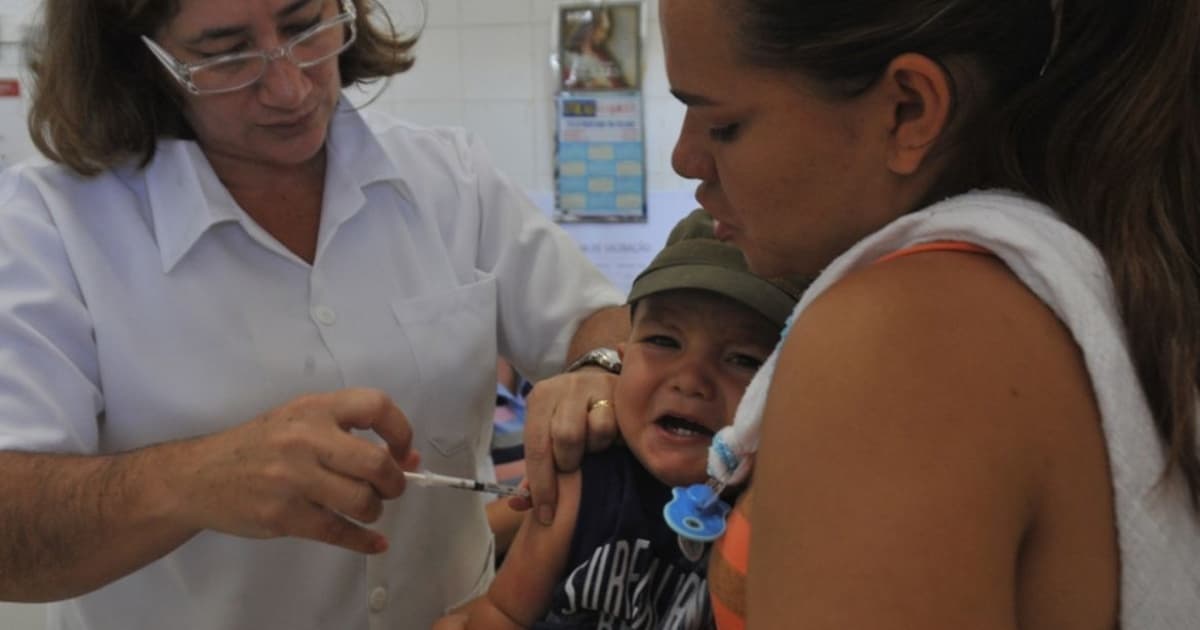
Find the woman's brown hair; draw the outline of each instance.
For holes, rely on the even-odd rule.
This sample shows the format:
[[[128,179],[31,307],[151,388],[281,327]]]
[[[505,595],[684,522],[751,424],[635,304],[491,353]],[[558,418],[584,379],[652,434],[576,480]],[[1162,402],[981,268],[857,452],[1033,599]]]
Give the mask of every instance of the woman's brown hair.
[[[985,186],[1009,187],[1047,204],[1094,243],[1108,263],[1129,347],[1169,461],[1169,470],[1181,473],[1194,507],[1200,509],[1200,456],[1197,452],[1196,418],[1200,377],[1200,82],[1200,0],[1107,0],[1098,3],[1061,0],[741,0],[725,4],[738,36],[738,54],[750,64],[804,74],[826,86],[833,97],[851,98],[869,88],[896,55],[919,52],[950,68],[954,59],[969,59],[976,73],[948,72],[961,98],[946,150],[954,151],[958,167],[946,173],[936,191],[942,195]]]
[[[33,81],[28,126],[33,142],[44,155],[87,177],[136,158],[143,166],[153,158],[159,137],[192,138],[192,131],[182,115],[180,91],[139,38],[153,34],[179,12],[178,0],[45,0],[42,17],[25,49]],[[414,62],[411,53],[416,37],[402,38],[371,13],[384,10],[375,0],[352,0],[358,10],[356,42],[338,58],[342,87],[369,82],[408,70]]]

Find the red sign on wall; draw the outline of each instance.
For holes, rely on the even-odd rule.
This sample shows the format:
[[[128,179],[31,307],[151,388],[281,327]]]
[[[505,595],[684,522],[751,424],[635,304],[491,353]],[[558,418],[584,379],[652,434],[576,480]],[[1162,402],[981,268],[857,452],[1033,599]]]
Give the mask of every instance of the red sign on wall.
[[[9,97],[20,97],[20,83],[18,79],[14,78],[0,78],[0,98]]]

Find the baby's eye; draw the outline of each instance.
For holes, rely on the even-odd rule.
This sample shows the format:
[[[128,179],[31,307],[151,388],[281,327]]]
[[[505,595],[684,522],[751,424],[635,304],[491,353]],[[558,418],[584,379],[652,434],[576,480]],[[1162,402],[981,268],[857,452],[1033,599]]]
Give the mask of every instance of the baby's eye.
[[[739,367],[753,371],[757,371],[763,364],[764,360],[756,356],[740,353],[734,353],[728,358],[729,362]]]
[[[667,335],[649,335],[641,340],[645,343],[656,346],[667,348],[676,348],[680,346],[677,340]]]

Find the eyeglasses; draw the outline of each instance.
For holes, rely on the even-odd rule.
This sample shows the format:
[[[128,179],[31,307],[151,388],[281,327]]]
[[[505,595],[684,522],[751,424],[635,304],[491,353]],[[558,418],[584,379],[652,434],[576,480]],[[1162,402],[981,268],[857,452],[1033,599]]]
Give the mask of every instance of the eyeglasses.
[[[300,69],[308,68],[338,55],[351,46],[356,38],[355,22],[357,13],[353,0],[337,0],[343,12],[331,18],[320,22],[293,37],[277,48],[223,55],[196,63],[186,64],[177,59],[144,34],[142,39],[153,54],[173,76],[193,94],[202,95],[226,93],[242,89],[260,81],[270,62],[286,57]],[[343,36],[344,26],[349,28],[348,36]]]

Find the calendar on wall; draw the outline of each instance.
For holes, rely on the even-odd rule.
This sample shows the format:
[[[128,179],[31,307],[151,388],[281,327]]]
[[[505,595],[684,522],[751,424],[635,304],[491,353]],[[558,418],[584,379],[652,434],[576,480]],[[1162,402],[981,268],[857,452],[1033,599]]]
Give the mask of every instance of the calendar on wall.
[[[556,177],[557,210],[562,220],[631,221],[645,221],[646,193],[645,153],[641,93],[622,93],[582,94],[560,93],[558,103],[558,139],[555,165]]]

